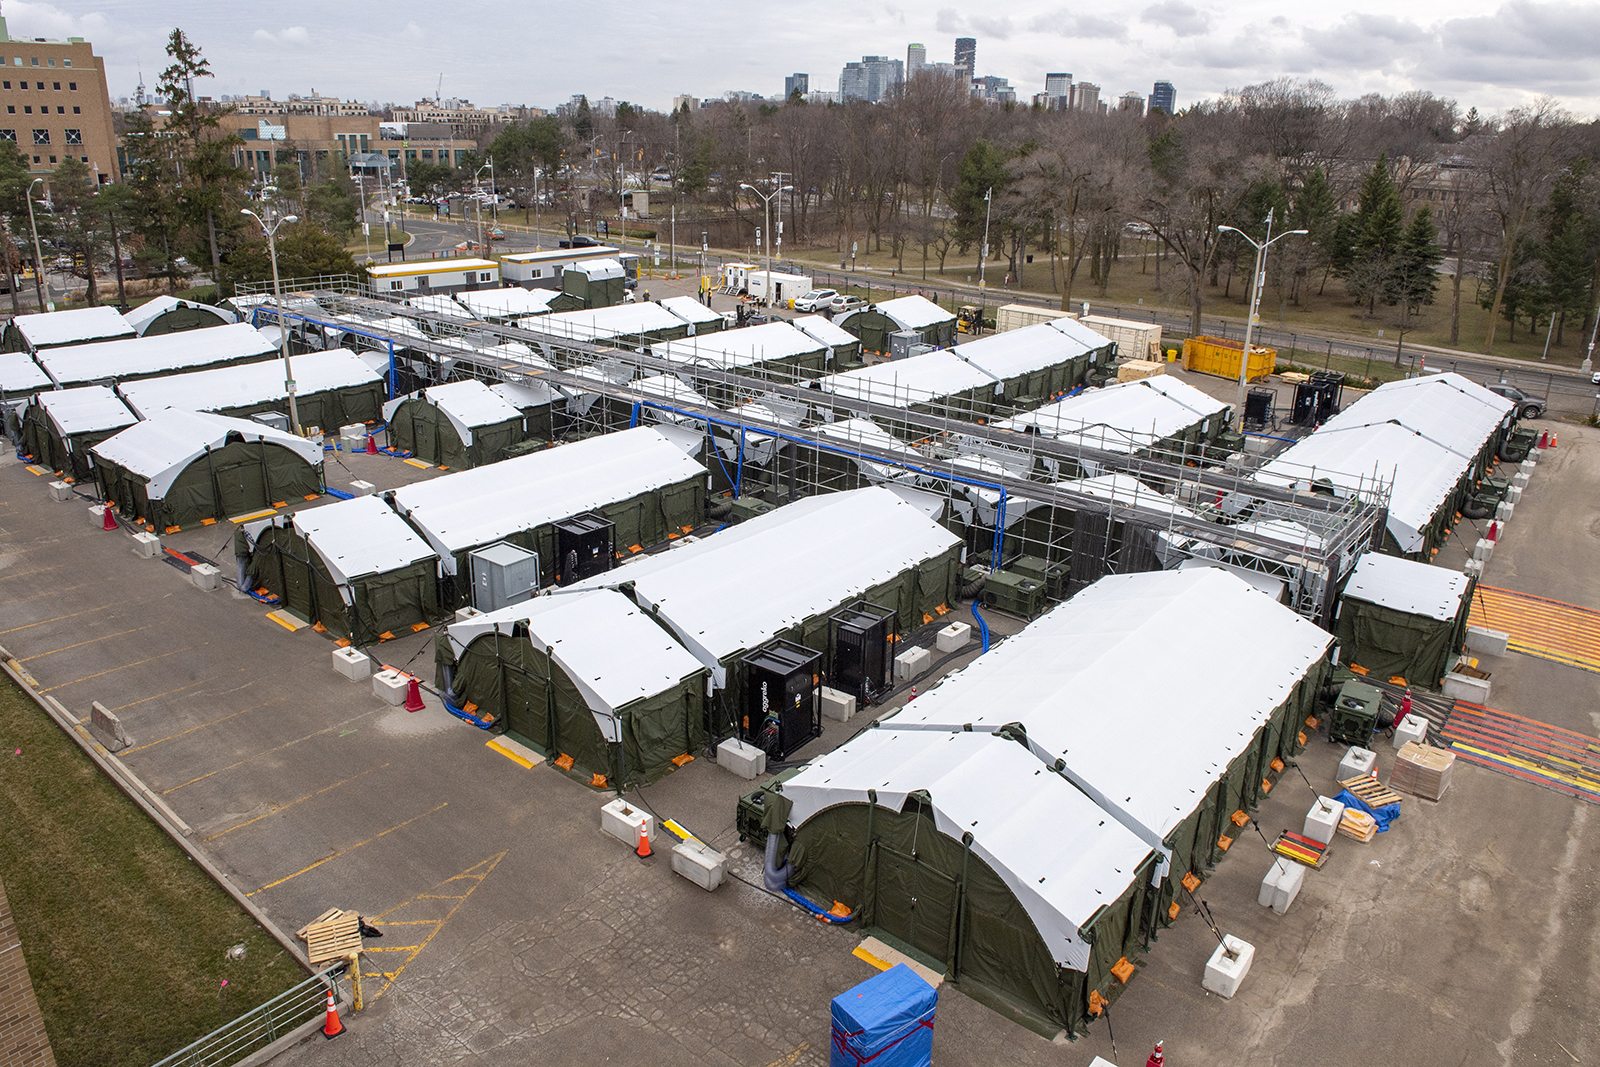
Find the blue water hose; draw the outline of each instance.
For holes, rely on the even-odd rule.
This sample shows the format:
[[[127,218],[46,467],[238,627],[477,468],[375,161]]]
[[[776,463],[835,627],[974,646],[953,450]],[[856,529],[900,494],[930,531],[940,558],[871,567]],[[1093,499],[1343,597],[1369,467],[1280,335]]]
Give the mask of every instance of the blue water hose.
[[[349,500],[354,498],[355,494],[329,487],[326,491],[327,494],[335,497],[341,500]]]
[[[490,729],[492,724],[484,722],[469,714],[460,708],[455,706],[440,693],[440,699],[447,712],[480,729],[486,731]]]
[[[782,891],[786,897],[818,918],[830,924],[842,924],[850,922],[853,918],[853,914],[848,916],[838,916],[823,910],[793,889],[786,888]]]
[[[971,612],[979,627],[981,639],[981,653],[988,653],[990,645],[990,637],[988,628],[985,621],[979,613],[976,599],[971,606]]]

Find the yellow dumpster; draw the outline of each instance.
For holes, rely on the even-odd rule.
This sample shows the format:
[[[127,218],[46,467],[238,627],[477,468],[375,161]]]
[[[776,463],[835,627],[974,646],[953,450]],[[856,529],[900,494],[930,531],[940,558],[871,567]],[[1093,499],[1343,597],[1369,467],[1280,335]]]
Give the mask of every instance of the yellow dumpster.
[[[1215,375],[1233,380],[1238,380],[1243,342],[1202,335],[1184,340],[1182,365],[1184,369]],[[1276,350],[1252,344],[1246,379],[1253,381],[1270,375],[1275,370]]]

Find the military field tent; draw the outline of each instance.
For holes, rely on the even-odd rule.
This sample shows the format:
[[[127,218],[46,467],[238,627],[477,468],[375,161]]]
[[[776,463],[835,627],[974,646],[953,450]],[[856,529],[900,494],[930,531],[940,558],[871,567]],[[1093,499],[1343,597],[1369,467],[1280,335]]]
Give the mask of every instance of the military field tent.
[[[697,389],[716,403],[728,404],[735,401],[734,390],[721,382],[696,376],[701,369],[737,374],[754,379],[787,384],[817,377],[825,372],[829,351],[827,346],[782,321],[652,344],[648,349],[651,355],[668,363],[682,376],[693,379]]]
[[[654,342],[679,339],[688,336],[689,324],[657,303],[622,304],[599,309],[561,312],[523,321],[522,328],[549,337],[557,348],[561,340],[573,340],[639,350]],[[554,362],[561,363],[548,349],[545,354]]]
[[[0,432],[20,441],[21,421],[29,399],[39,391],[55,388],[50,379],[26,352],[0,352]]]
[[[525,435],[522,443],[507,450],[507,458],[536,450],[554,439],[554,406],[559,394],[554,387],[536,377],[530,377],[521,381],[496,383],[489,388],[523,414],[525,428]]]
[[[122,383],[117,391],[135,412],[143,418],[169,407],[243,418],[266,412],[289,414],[284,366],[281,361],[267,361]],[[296,385],[296,406],[302,427],[316,426],[331,434],[348,424],[375,422],[381,419],[387,389],[382,376],[345,348],[296,354],[290,361]]]
[[[566,264],[562,272],[562,291],[551,302],[552,309],[558,312],[609,307],[623,304],[626,292],[626,274],[619,260],[606,258]]]
[[[1375,493],[1387,483],[1389,508],[1384,552],[1428,562],[1447,538],[1457,515],[1489,468],[1514,419],[1514,404],[1457,374],[1447,373],[1388,383],[1365,396],[1261,468],[1256,477],[1268,483],[1348,497]]]
[[[793,830],[791,886],[828,909],[835,899],[853,907],[863,930],[930,960],[963,991],[1046,1034],[1081,1032],[1088,1022],[1091,989],[1112,1002],[1124,986],[1110,971],[1121,959],[1138,957],[1159,858],[1149,843],[1104,814],[1089,797],[1049,770],[1023,743],[990,733],[899,730],[892,719],[822,756],[777,787]]]
[[[1327,673],[1331,636],[1224,570],[1205,569],[1105,576],[922,695],[887,721],[895,728],[994,732],[1018,723],[1032,753],[1096,801],[1097,806],[1163,855],[1162,885],[1143,921],[1147,928],[1165,921],[1183,875],[1205,876],[1226,851],[1218,839],[1240,832],[1229,820],[1235,811],[1254,809],[1275,775],[1271,760],[1291,757],[1303,748],[1303,722],[1315,709],[1317,692]]]
[[[864,349],[876,353],[886,353],[889,349],[888,336],[893,333],[910,331],[920,333],[923,343],[946,348],[954,343],[956,316],[921,296],[910,295],[878,302],[840,317],[836,323],[846,331],[860,338]]]
[[[389,446],[409,452],[424,462],[457,470],[479,467],[504,459],[507,451],[527,438],[526,421],[520,410],[481,381],[469,379],[428,388],[385,403],[383,410]]]
[[[817,450],[815,459],[818,469],[815,481],[832,489],[853,489],[869,484],[919,485],[927,480],[916,472],[866,456],[860,449],[867,447],[888,451],[903,459],[908,466],[922,467],[927,461],[923,455],[883,430],[868,418],[850,418],[816,425],[814,431],[835,446],[839,451]]]
[[[455,294],[455,301],[477,319],[495,323],[514,323],[521,318],[549,313],[552,309],[550,304],[559,294],[552,290],[509,287],[489,290],[466,291]]]
[[[0,347],[9,352],[19,351],[33,353],[58,347],[79,345],[100,341],[135,337],[135,331],[114,308],[105,306],[13,316],[5,328]]]
[[[714,685],[725,692],[711,720],[715,736],[727,736],[736,721],[732,709],[743,694],[742,658],[774,638],[784,638],[826,652],[829,616],[860,599],[897,612],[902,632],[921,625],[924,615],[953,602],[959,581],[960,542],[918,508],[887,489],[871,487],[850,492],[815,496],[780,507],[690,545],[633,560],[579,586],[632,584],[634,600],[670,629],[713,674]]]
[[[137,336],[146,337],[229,324],[240,321],[237,314],[230,310],[193,301],[186,301],[167,295],[160,295],[129,311],[124,317]]]
[[[1159,376],[1087,390],[1023,414],[994,423],[997,428],[1039,435],[1118,455],[1185,460],[1200,457],[1207,445],[1227,429],[1229,405],[1170,375]],[[1081,471],[1059,471],[1055,459],[1041,458],[1050,474],[1101,474],[1098,464],[1085,460]]]
[[[242,525],[234,543],[236,555],[248,556],[247,577],[251,588],[264,588],[278,596],[287,610],[311,623],[317,623],[363,647],[376,643],[385,635],[399,635],[420,624],[438,621],[437,554],[380,499],[369,495]]]
[[[661,306],[689,324],[689,336],[695,336],[718,332],[724,327],[724,320],[722,315],[694,298],[687,296],[676,296],[662,299],[656,302]]]
[[[1008,415],[1017,407],[1036,405],[1050,397],[1081,384],[1091,367],[1108,362],[1110,342],[1091,336],[1098,348],[1052,323],[1042,323],[994,335],[951,348],[826,376],[817,382],[817,387],[836,396],[921,412],[975,420]],[[906,433],[904,426],[884,426],[892,432]],[[1059,320],[1069,326],[1077,326],[1070,320]]]
[[[1415,561],[1368,553],[1360,559],[1347,579],[1339,604],[1335,627],[1341,664],[1363,667],[1376,679],[1403,678],[1410,685],[1436,690],[1449,668],[1453,656],[1463,648],[1476,580],[1461,573]]]
[[[463,606],[470,593],[467,552],[505,539],[540,556],[541,585],[554,581],[557,562],[553,524],[584,513],[598,512],[615,524],[615,549],[626,555],[636,546],[649,547],[683,535],[704,520],[705,469],[654,427],[640,427],[546,449],[487,466],[405,486],[394,492],[394,505],[422,534],[441,558],[442,602],[447,609]]]
[[[129,519],[141,519],[160,530],[197,524],[202,520],[235,518],[273,507],[275,503],[298,502],[324,493],[322,446],[311,441],[249,421],[205,413],[168,409],[152,415],[94,446],[95,476],[103,496]]]
[[[862,342],[858,337],[841,328],[822,315],[803,315],[790,320],[792,325],[828,347],[830,351],[829,364],[832,369],[842,369],[847,365],[860,362],[862,355]]]
[[[543,596],[449,627],[449,645],[455,660],[450,687],[456,703],[475,703],[478,716],[492,715],[501,729],[553,759],[565,754],[573,757],[573,771],[603,775],[608,785],[620,789],[655,781],[676,768],[673,760],[702,751],[706,741],[706,669],[621,592],[597,590],[572,595]]]
[[[71,389],[41,391],[35,395],[23,413],[21,430],[24,451],[38,464],[59,472],[77,481],[92,479],[92,447],[136,422],[137,418],[111,389],[104,386],[85,386]]]
[[[279,348],[247,323],[234,323],[201,330],[98,342],[45,350],[36,357],[42,368],[63,388],[110,381],[115,383],[170,374],[260,361],[276,356]]]

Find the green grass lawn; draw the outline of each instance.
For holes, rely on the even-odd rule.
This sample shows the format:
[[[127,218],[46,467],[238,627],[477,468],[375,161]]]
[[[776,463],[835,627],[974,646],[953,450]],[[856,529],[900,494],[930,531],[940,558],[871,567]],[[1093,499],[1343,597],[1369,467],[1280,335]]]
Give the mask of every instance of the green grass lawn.
[[[65,1067],[146,1067],[304,979],[304,970],[131,801],[93,763],[13,682],[0,683],[0,869],[57,1063]],[[242,959],[228,959],[229,948],[244,944]]]

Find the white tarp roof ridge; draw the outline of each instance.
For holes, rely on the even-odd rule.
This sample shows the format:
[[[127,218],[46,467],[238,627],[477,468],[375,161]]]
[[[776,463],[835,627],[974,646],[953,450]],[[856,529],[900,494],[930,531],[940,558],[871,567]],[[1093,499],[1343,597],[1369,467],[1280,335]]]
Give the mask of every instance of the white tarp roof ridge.
[[[252,406],[259,403],[288,399],[284,370],[281,361],[269,360],[120,383],[117,390],[134,410],[144,416],[169,407],[190,410],[206,410]],[[303,353],[290,357],[298,396],[383,381],[381,376],[350,350],[340,348]]]
[[[140,338],[132,337],[45,350],[39,353],[38,361],[56,382],[63,384],[154,375],[164,371],[175,372],[217,363],[271,357],[278,349],[248,323],[233,323],[211,328]]]
[[[675,296],[659,299],[657,303],[688,323],[698,325],[704,323],[721,321],[721,314],[708,307],[695,298],[688,296]]]
[[[353,579],[399,569],[421,560],[434,559],[438,555],[379,497],[365,496],[295,512],[289,520],[325,562],[335,582],[345,586]]]
[[[538,315],[548,312],[550,302],[562,294],[557,290],[547,289],[528,290],[517,286],[510,286],[499,289],[462,291],[454,295],[454,300],[477,317],[505,317]]]
[[[92,432],[129,426],[138,420],[122,400],[108,387],[95,385],[61,390],[46,390],[36,394],[35,399],[59,434],[65,438],[79,433]]]
[[[935,303],[919,295],[914,294],[878,302],[874,305],[877,311],[889,317],[904,329],[924,329],[939,323],[954,320],[956,313],[947,311]]]
[[[95,454],[147,479],[147,496],[153,500],[164,499],[172,484],[185,468],[208,451],[225,447],[229,433],[237,433],[247,441],[260,441],[288,449],[315,467],[324,461],[322,447],[303,438],[250,421],[211,414],[170,408],[150,415],[93,448]]]
[[[797,317],[791,320],[791,324],[823,344],[833,347],[857,344],[861,340],[822,315],[812,314]]]
[[[684,339],[651,344],[650,349],[652,356],[674,363],[730,368],[755,365],[811,353],[824,353],[828,346],[785,322],[779,321],[754,326],[694,335]]]
[[[17,315],[11,321],[28,343],[36,348],[134,336],[134,330],[114,308],[102,305],[97,307]]]
[[[1343,594],[1396,610],[1447,622],[1454,621],[1459,615],[1463,599],[1471,585],[1471,580],[1463,573],[1425,563],[1370,552],[1363,555],[1350,575]]]
[[[36,364],[27,352],[0,352],[0,388],[9,398],[18,393],[50,388],[54,385],[48,375]]]

